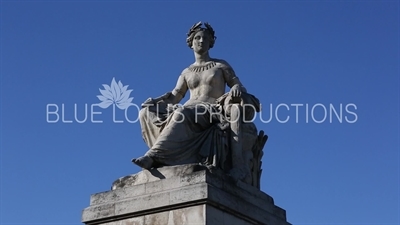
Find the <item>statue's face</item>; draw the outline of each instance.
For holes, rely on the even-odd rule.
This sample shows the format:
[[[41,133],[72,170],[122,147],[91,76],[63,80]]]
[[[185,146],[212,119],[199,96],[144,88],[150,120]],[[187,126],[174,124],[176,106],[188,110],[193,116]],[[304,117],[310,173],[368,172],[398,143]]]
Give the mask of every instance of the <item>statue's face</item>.
[[[209,50],[210,46],[210,33],[209,35],[208,31],[200,30],[202,31],[198,31],[194,36],[192,43],[192,48],[195,52],[199,53],[203,53]]]

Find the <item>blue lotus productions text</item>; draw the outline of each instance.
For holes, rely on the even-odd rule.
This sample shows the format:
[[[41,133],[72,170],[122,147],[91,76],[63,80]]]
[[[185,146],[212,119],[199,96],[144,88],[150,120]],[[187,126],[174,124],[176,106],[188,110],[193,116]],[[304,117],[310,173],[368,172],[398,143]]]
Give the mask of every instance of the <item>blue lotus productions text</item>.
[[[289,104],[285,103],[275,104],[266,105],[262,105],[262,110],[253,117],[252,119],[244,122],[252,122],[256,120],[266,123],[315,123],[319,124],[324,123],[347,123],[351,124],[357,122],[358,119],[357,108],[356,104],[352,103],[324,104],[320,103],[312,104],[295,103]],[[112,105],[112,117],[106,117],[102,116],[102,110],[98,104],[89,104],[80,105],[76,104],[68,106],[64,104],[59,105],[55,104],[47,104],[46,109],[46,117],[47,123],[103,123],[105,119],[115,123],[135,123],[139,121],[139,111],[141,107],[135,104],[132,104],[124,110],[116,110],[115,105]],[[245,105],[242,107],[255,107],[251,105]]]

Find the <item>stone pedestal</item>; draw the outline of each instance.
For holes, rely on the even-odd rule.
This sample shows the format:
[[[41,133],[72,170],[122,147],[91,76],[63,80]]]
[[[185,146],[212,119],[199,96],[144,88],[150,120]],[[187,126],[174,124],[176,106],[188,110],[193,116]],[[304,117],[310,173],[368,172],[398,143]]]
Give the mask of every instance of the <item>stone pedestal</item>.
[[[88,225],[236,225],[264,224],[269,225],[291,225],[286,220],[286,211],[274,205],[271,197],[254,187],[240,182],[235,183],[227,176],[219,171],[211,171],[204,167],[196,165],[182,165],[155,169],[150,171],[145,170],[137,174],[121,178],[114,183],[111,191],[94,194],[90,199],[90,206],[83,210],[82,222]]]

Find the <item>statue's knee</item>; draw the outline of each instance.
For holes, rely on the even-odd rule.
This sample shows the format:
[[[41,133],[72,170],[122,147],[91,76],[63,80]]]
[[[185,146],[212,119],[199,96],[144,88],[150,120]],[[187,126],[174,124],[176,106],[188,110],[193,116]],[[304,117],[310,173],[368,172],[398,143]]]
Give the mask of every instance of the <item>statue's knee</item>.
[[[149,114],[150,112],[148,107],[144,107],[146,108],[142,108],[139,112],[139,117],[141,121],[143,119],[149,117]]]
[[[157,116],[157,112],[155,112],[149,109],[149,107],[143,107],[139,112],[139,120],[141,124],[146,124],[154,120]]]
[[[149,110],[148,107],[146,107],[142,108],[139,112],[139,117],[143,117],[143,116],[148,114]]]

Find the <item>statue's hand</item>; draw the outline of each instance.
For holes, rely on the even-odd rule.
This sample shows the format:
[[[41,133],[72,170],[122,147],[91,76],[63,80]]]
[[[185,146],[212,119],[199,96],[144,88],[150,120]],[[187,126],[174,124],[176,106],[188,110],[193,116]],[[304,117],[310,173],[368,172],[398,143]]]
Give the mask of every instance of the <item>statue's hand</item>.
[[[241,88],[237,83],[236,85],[232,86],[231,90],[230,88],[230,93],[232,97],[240,97],[242,93]]]
[[[141,104],[142,109],[143,108],[148,106],[152,106],[155,105],[154,99],[152,98],[148,98],[146,101]]]
[[[154,99],[157,99],[155,100],[156,102],[161,101],[165,101],[169,99],[171,95],[171,92],[168,92],[164,94]]]
[[[158,103],[167,101],[170,96],[171,96],[171,92],[168,92],[158,97],[154,98],[149,98],[141,105],[142,107],[143,109],[143,107],[152,106]]]

